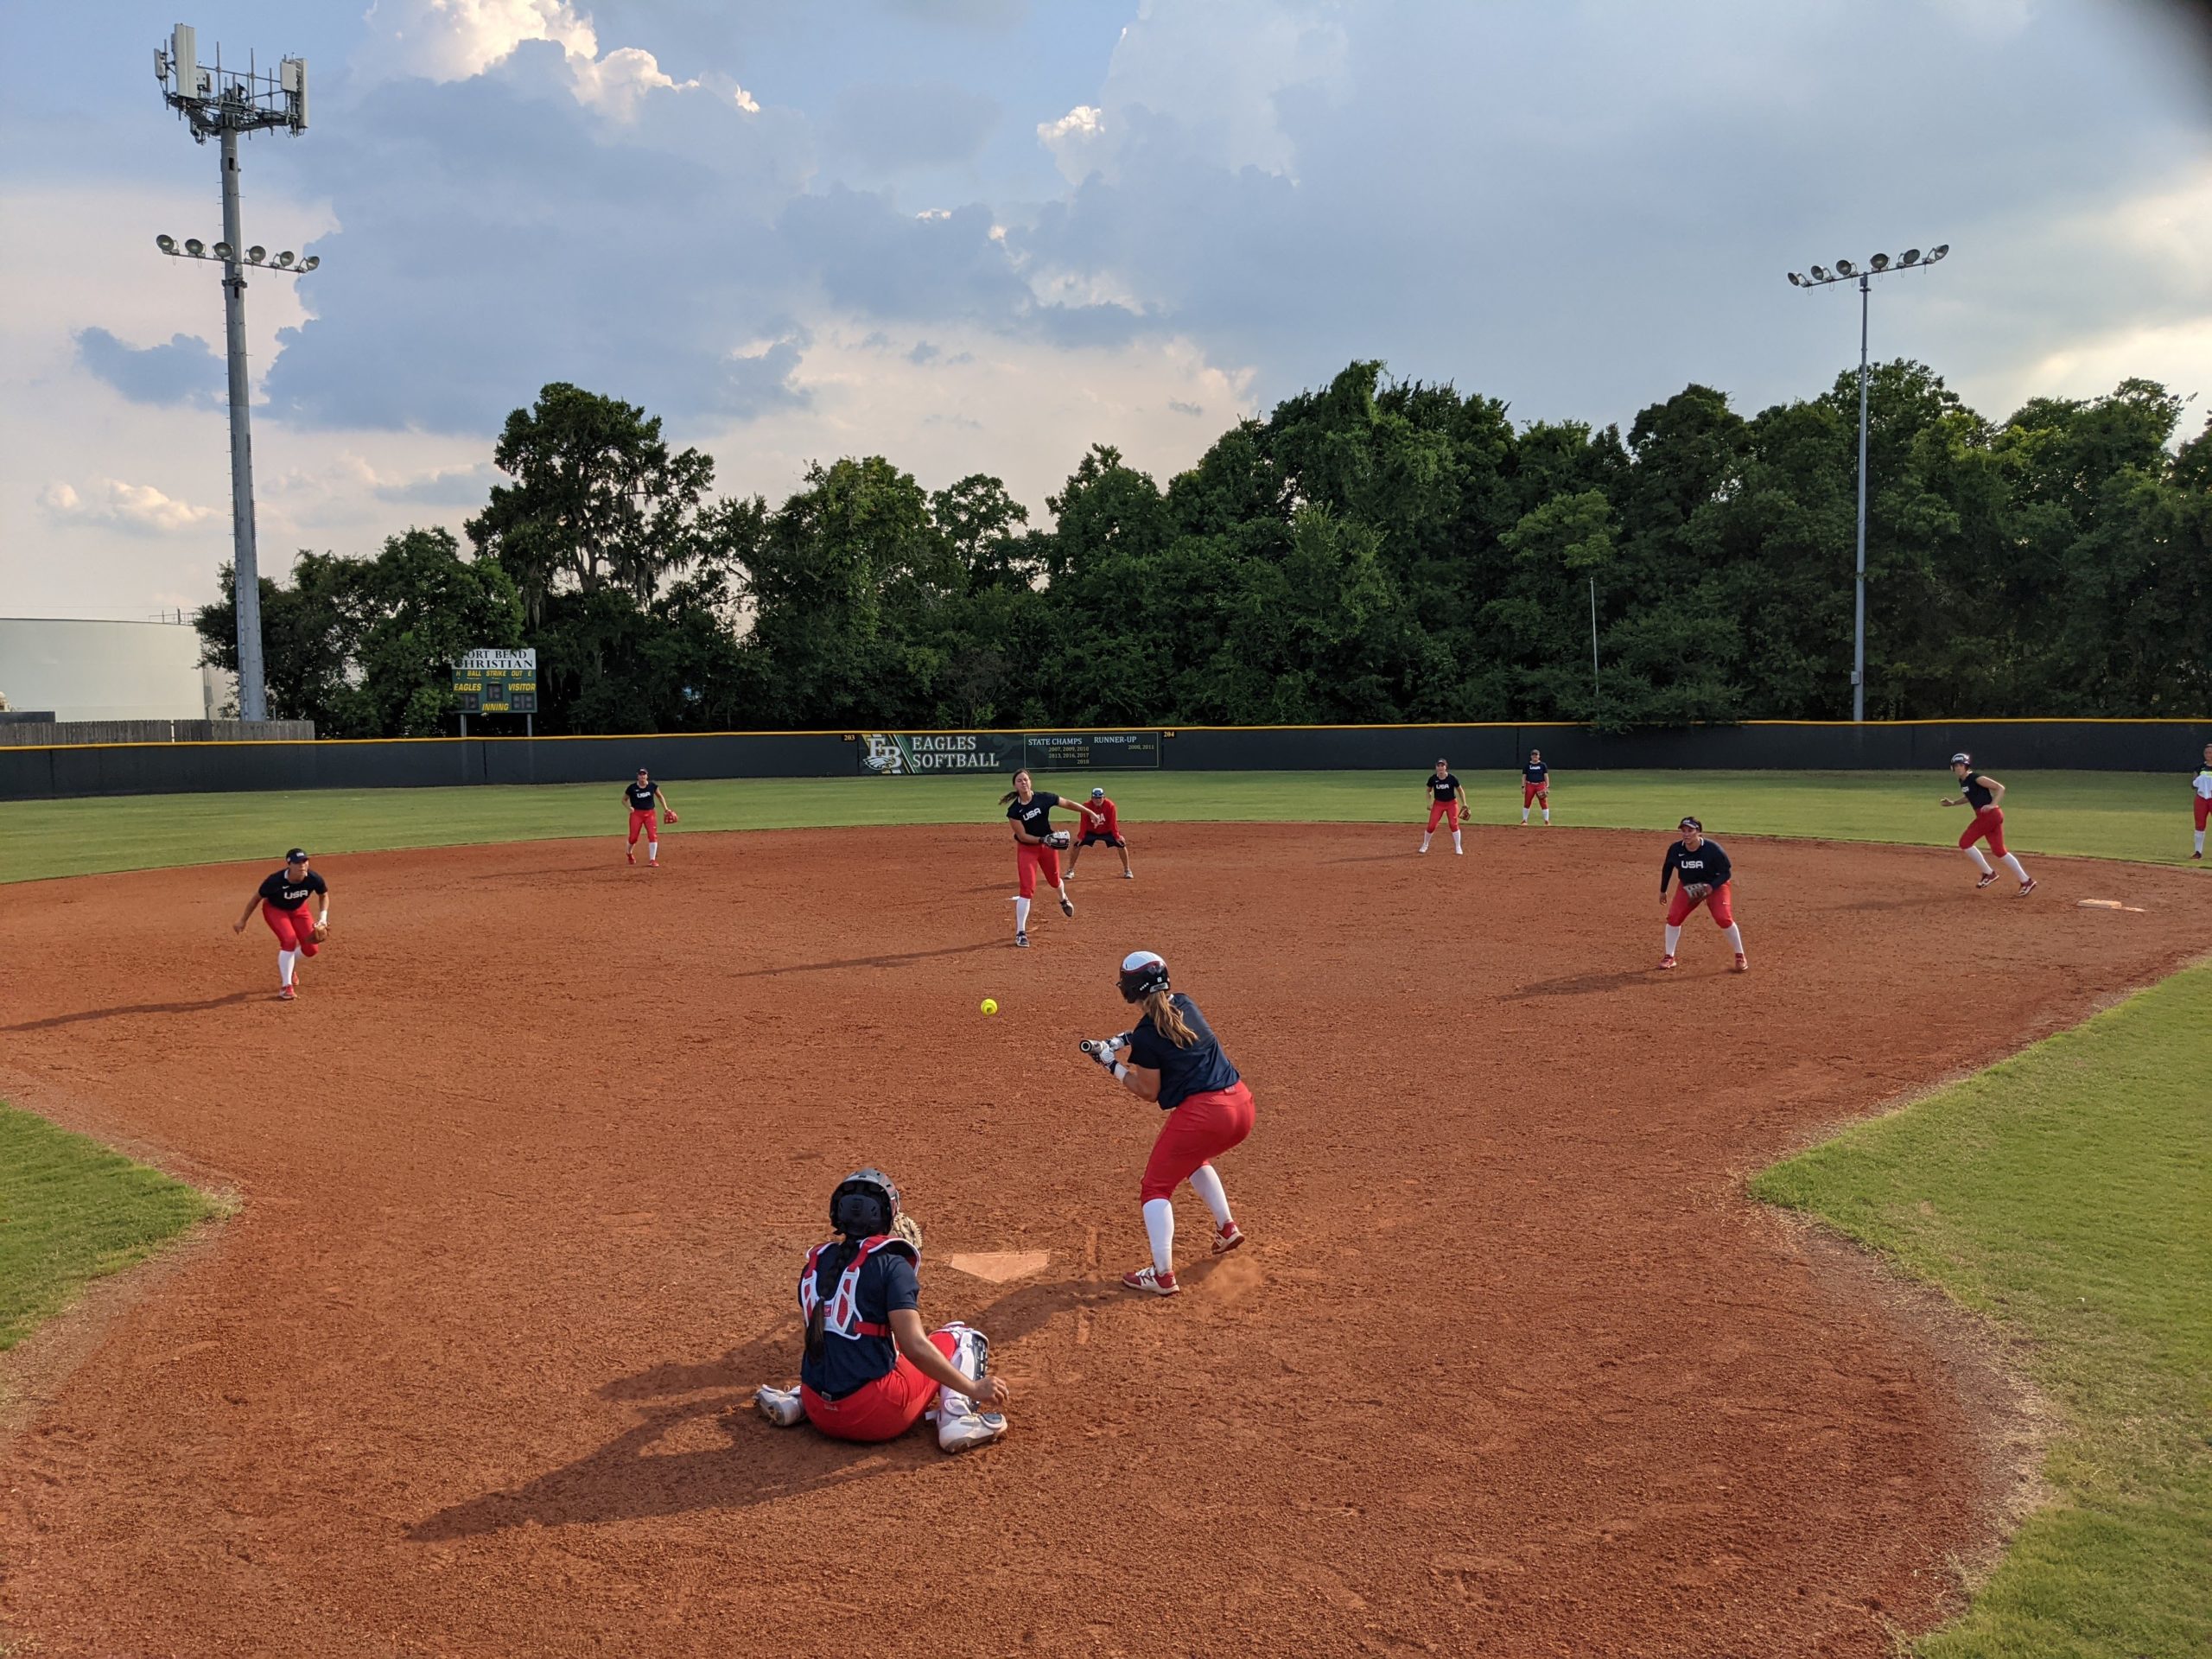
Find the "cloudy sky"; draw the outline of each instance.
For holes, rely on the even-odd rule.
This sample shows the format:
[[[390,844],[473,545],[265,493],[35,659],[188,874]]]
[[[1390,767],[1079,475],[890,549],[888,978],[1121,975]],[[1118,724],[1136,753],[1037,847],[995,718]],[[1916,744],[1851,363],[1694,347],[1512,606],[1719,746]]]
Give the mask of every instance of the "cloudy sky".
[[[1091,442],[1110,442],[1164,480],[1230,423],[1360,358],[1508,399],[1516,417],[1621,421],[1694,379],[1724,388],[1745,411],[1817,391],[1855,359],[1856,301],[1847,289],[1792,290],[1785,270],[1948,241],[1944,266],[1877,283],[1873,350],[1926,359],[1992,416],[2036,394],[2094,395],[2130,374],[2212,391],[2212,54],[2182,6],[2133,0],[212,0],[195,15],[202,52],[310,59],[312,130],[246,144],[247,239],[320,254],[314,276],[257,277],[248,296],[264,571],[304,547],[361,553],[410,523],[459,523],[485,496],[492,439],[506,412],[556,378],[640,403],[717,458],[722,488],[781,497],[810,459],[883,452],[934,488],[973,470],[997,472],[1036,512]],[[205,602],[230,545],[219,291],[212,268],[162,257],[152,235],[219,235],[217,166],[160,105],[151,56],[188,0],[48,6],[0,0],[0,614],[138,617]]]

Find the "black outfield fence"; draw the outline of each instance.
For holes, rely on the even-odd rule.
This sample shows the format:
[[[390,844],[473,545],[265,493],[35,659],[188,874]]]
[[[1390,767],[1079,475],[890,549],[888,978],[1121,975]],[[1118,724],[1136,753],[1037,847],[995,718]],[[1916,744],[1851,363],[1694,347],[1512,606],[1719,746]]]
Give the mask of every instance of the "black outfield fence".
[[[530,738],[137,743],[0,747],[0,800],[144,794],[621,781],[643,765],[666,779],[888,777],[912,771],[999,772],[1026,762],[1044,772],[1151,767],[1171,771],[1427,769],[1440,757],[1462,773],[1516,769],[1534,747],[1557,770],[1943,770],[1952,752],[1967,749],[1991,770],[2055,768],[2190,773],[2212,735],[2212,721],[2018,721],[1838,723],[1764,722],[1604,735],[1577,726],[1503,724],[1378,727],[1172,728],[1086,732],[817,732]],[[924,765],[870,765],[896,755]]]

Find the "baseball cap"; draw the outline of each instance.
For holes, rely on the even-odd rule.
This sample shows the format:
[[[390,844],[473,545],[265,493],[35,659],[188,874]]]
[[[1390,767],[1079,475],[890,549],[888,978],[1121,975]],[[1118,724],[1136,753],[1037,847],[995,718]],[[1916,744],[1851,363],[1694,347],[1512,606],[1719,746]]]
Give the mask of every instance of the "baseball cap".
[[[285,856],[286,864],[308,862],[309,855],[304,849],[296,847],[289,850]]]
[[[1685,817],[1679,823],[1678,829],[1702,832],[1701,822],[1694,817]]]
[[[1094,799],[1103,798],[1106,793],[1102,786],[1094,786],[1090,791],[1090,798]]]

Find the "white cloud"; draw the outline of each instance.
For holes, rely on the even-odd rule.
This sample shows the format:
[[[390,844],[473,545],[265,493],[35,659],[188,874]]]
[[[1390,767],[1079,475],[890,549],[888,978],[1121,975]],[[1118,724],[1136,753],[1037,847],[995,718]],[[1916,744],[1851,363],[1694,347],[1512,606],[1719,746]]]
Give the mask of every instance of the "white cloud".
[[[154,486],[102,477],[88,480],[88,494],[82,494],[66,480],[51,480],[39,496],[40,504],[54,518],[114,526],[142,534],[163,535],[188,529],[219,516],[221,509],[197,505],[168,495]]]
[[[370,79],[413,75],[440,82],[469,79],[498,65],[526,42],[545,40],[563,48],[576,99],[619,122],[634,121],[641,100],[657,92],[713,90],[747,113],[758,113],[760,105],[741,85],[721,77],[711,88],[699,77],[679,82],[662,70],[654,54],[636,47],[619,47],[601,54],[596,29],[590,16],[563,0],[378,0],[365,18],[370,32],[353,60],[356,70]]]
[[[1095,168],[1104,132],[1102,109],[1093,105],[1077,105],[1056,121],[1038,124],[1036,130],[1039,140],[1052,153],[1061,173],[1071,183],[1078,183]]]

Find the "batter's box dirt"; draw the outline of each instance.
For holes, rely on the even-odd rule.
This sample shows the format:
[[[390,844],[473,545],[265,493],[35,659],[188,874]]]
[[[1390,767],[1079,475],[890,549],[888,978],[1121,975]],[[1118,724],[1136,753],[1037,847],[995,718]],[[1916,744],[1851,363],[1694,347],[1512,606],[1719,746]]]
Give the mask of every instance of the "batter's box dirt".
[[[2182,874],[2037,859],[2037,895],[1979,893],[1953,853],[1757,842],[1727,835],[1752,973],[1741,978],[1701,918],[1660,975],[1659,836],[1471,831],[1468,857],[1414,857],[1406,827],[1147,827],[1142,881],[1090,883],[1072,922],[1040,906],[1027,951],[1009,948],[1010,852],[998,826],[671,837],[660,872],[625,868],[617,837],[513,851],[487,849],[329,859],[340,926],[296,1004],[274,1002],[270,953],[229,932],[258,866],[92,878],[9,889],[0,1083],[21,1103],[234,1184],[244,1209],[143,1298],[123,1297],[8,1447],[0,1472],[0,1624],[40,1655],[1010,1652],[1884,1655],[1887,1630],[1936,1623],[1995,1527],[1979,1394],[1942,1338],[1740,1197],[1739,1175],[1831,1124],[2059,1027],[2202,949],[2205,902]],[[1017,1395],[1003,1443],[948,1459],[923,1435],[872,1449],[772,1428],[745,1409],[753,1387],[796,1370],[795,1278],[838,1175],[865,1162],[892,1171],[927,1230],[924,1313],[978,1323]],[[1116,1282],[1143,1257],[1136,1180],[1158,1114],[1109,1087],[1074,1041],[1126,1026],[1114,967],[1136,947],[1161,950],[1255,1088],[1257,1129],[1222,1166],[1250,1244],[1217,1264],[1186,1198],[1185,1294],[1139,1300]],[[1019,1256],[1002,1280],[950,1267]]]

